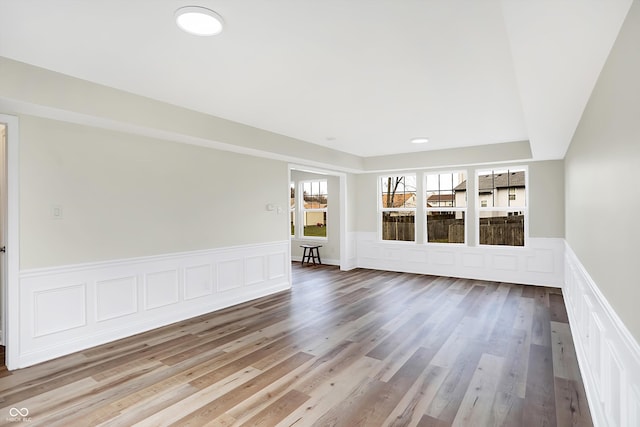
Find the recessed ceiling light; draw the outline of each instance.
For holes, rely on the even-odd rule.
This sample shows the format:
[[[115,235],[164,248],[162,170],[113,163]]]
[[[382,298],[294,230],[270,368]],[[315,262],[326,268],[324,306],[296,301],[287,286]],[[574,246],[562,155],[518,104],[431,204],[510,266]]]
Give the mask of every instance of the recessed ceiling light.
[[[421,144],[426,143],[430,140],[426,137],[415,137],[410,140],[410,142],[416,144]]]
[[[175,14],[177,26],[189,34],[201,36],[213,36],[221,33],[223,28],[223,20],[221,16],[209,9],[197,6],[187,6],[178,9]]]

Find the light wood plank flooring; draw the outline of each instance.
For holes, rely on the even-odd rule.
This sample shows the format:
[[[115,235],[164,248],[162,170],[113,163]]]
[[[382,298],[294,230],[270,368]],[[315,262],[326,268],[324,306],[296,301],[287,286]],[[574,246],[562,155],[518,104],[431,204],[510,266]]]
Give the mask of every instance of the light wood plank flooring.
[[[0,371],[0,424],[16,425],[15,409],[27,408],[30,425],[63,426],[130,425],[224,426],[592,426],[561,292],[550,288],[368,270],[341,271],[331,266],[304,266],[294,262],[292,290],[179,323],[14,372]]]

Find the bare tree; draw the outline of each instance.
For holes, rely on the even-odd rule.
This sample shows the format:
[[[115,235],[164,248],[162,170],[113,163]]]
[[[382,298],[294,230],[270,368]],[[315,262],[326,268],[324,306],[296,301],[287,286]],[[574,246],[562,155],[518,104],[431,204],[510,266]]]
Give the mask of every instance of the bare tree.
[[[398,176],[394,177],[390,176],[387,179],[387,183],[386,202],[385,207],[394,207],[395,195],[400,184],[404,182],[404,176]]]

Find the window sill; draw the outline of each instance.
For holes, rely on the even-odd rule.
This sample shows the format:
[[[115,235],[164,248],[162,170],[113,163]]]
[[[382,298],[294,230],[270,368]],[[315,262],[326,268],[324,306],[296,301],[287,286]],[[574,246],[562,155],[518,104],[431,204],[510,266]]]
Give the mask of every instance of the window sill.
[[[428,242],[424,243],[425,246],[438,247],[472,247],[466,243],[455,243],[435,242]]]
[[[412,244],[417,245],[418,243],[414,241],[408,241],[390,240],[378,239],[378,242],[383,243],[391,244],[396,245],[408,245]]]

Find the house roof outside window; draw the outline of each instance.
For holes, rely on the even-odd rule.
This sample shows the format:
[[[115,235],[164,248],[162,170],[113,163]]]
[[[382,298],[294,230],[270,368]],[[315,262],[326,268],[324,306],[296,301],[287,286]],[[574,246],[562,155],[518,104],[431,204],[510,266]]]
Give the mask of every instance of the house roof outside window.
[[[478,180],[479,192],[485,192],[493,190],[491,189],[510,188],[525,187],[525,175],[524,171],[518,171],[516,172],[506,172],[494,174],[492,180],[492,175],[479,175]],[[466,180],[454,188],[454,191],[466,191]]]

